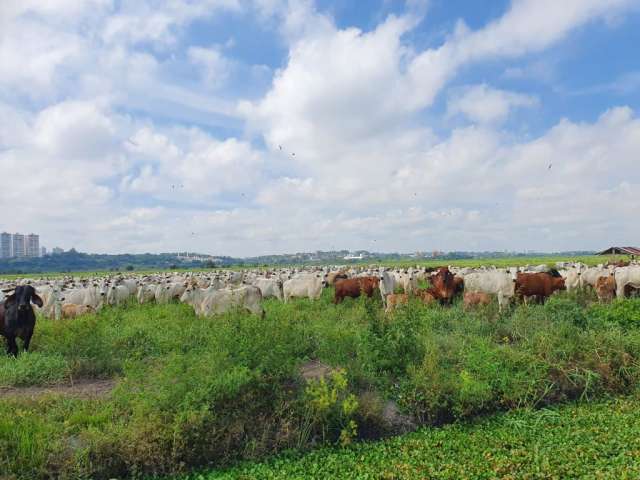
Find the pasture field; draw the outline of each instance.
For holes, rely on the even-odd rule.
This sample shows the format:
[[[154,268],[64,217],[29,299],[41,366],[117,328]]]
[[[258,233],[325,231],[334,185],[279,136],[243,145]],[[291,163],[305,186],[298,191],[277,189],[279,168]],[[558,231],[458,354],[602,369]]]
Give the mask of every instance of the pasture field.
[[[363,479],[398,480],[444,479],[457,480],[465,478],[482,479],[498,478],[503,479],[640,479],[640,399],[637,394],[631,397],[586,403],[579,403],[537,410],[525,409],[438,428],[425,428],[415,433],[376,443],[364,442],[345,448],[327,448],[304,455],[281,456],[264,463],[242,465],[230,470],[196,474],[181,478],[181,480],[268,480]]]
[[[374,264],[387,267],[407,267],[412,266],[433,267],[446,265],[460,267],[470,267],[491,266],[502,267],[546,264],[553,267],[556,262],[580,262],[590,266],[610,262],[614,263],[621,260],[628,260],[629,256],[619,255],[604,256],[592,255],[586,256],[547,256],[529,257],[525,256],[494,258],[460,259],[456,260],[436,259],[418,259],[402,261],[393,261],[373,262]],[[63,277],[68,275],[85,278],[103,277],[116,274],[123,274],[150,275],[158,273],[158,270],[145,270],[125,271],[117,272],[104,270],[102,271],[82,271],[66,273],[57,272],[25,274],[1,274],[0,278],[11,280],[27,277]],[[252,267],[235,265],[233,266],[215,268],[219,270],[266,269],[288,267],[301,267],[304,265],[281,265],[270,267],[260,266]],[[362,266],[372,264],[371,258],[361,262],[344,261],[344,265]],[[178,268],[170,271],[185,272],[183,271],[203,272],[210,271],[210,268],[194,269],[195,268],[183,269]]]
[[[465,312],[459,303],[450,308],[413,303],[385,317],[379,299],[349,299],[337,306],[331,302],[333,290],[327,289],[319,301],[300,300],[285,304],[273,300],[265,301],[265,319],[236,311],[213,318],[196,318],[188,305],[129,305],[66,321],[38,320],[31,351],[16,358],[0,357],[0,479],[115,478],[183,474],[201,468],[225,468],[243,461],[255,461],[285,451],[301,451],[329,445],[348,447],[345,456],[370,446],[350,447],[359,440],[378,439],[419,427],[465,421],[497,412],[523,408],[542,408],[572,400],[588,401],[635,392],[640,378],[640,299],[627,299],[599,306],[590,295],[554,295],[545,305],[516,306],[499,313],[496,305]],[[107,381],[114,385],[92,393],[68,387]],[[460,442],[466,427],[458,426],[434,432]],[[324,379],[303,377],[309,364],[325,371]],[[53,385],[49,394],[33,388]],[[264,478],[249,467],[249,478]],[[405,440],[411,442],[428,432]]]

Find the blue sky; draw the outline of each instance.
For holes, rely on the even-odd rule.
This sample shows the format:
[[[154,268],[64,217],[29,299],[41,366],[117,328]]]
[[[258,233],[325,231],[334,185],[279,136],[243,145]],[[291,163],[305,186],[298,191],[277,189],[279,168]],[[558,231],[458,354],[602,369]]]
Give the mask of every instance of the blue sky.
[[[539,250],[598,249],[614,244],[640,244],[640,156],[640,55],[640,3],[636,0],[501,0],[482,2],[455,0],[378,0],[351,2],[328,0],[50,0],[7,0],[0,10],[0,177],[16,179],[0,190],[1,211],[14,211],[17,204],[23,213],[3,218],[0,230],[40,232],[43,244],[99,252],[191,251],[239,256],[336,248],[394,251],[439,250]]]

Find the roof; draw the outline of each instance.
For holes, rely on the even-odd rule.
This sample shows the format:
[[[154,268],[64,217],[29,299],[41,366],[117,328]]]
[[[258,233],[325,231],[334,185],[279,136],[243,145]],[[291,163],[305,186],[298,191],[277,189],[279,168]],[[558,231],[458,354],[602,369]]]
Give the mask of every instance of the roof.
[[[612,247],[597,254],[600,255],[622,254],[640,256],[640,248],[632,247]]]

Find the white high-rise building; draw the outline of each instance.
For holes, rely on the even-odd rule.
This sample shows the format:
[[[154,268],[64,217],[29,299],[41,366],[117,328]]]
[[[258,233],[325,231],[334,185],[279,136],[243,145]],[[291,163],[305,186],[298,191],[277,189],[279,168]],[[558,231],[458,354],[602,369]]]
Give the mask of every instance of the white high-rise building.
[[[35,258],[40,257],[39,235],[33,234],[33,233],[26,236],[25,245],[25,253],[26,257]]]
[[[0,258],[11,258],[13,255],[12,234],[6,232],[0,233]]]
[[[26,250],[25,235],[17,233],[13,235],[13,239],[12,243],[13,249],[12,256],[15,258],[22,258],[26,256]]]

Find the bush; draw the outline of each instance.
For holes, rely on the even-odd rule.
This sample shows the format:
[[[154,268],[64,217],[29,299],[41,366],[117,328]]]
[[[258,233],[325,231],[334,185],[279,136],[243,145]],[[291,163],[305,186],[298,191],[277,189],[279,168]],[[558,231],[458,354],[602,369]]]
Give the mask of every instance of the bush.
[[[620,325],[626,328],[638,328],[640,325],[640,298],[632,298],[634,299],[618,300],[609,305],[593,305],[588,311],[589,318],[595,321],[600,321],[612,324]]]

